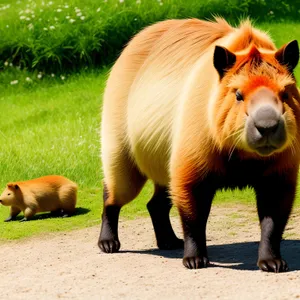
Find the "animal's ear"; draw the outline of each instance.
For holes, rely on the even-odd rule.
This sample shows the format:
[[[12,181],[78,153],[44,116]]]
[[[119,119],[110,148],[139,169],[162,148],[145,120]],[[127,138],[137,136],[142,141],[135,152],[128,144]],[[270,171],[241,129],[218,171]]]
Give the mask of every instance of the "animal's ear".
[[[229,50],[224,47],[218,46],[216,46],[215,49],[213,59],[214,66],[215,68],[218,72],[220,76],[220,79],[224,76],[225,72],[234,65],[236,61],[236,57],[234,53],[230,52]]]
[[[275,57],[280,64],[287,66],[288,69],[291,73],[297,65],[299,60],[299,48],[297,40],[294,40],[289,43],[283,46],[275,53]]]
[[[17,184],[13,183],[9,183],[8,182],[7,187],[13,189],[17,189],[15,190],[19,189],[19,186]]]

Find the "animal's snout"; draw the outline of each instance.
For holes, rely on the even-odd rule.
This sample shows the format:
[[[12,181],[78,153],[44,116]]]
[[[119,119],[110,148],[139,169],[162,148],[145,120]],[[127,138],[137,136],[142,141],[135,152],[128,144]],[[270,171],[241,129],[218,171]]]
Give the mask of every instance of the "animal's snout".
[[[246,132],[247,142],[250,148],[254,149],[257,152],[262,155],[269,155],[275,151],[279,149],[284,145],[287,138],[285,123],[282,115],[280,111],[270,104],[266,104],[261,106],[254,111],[250,114],[247,121]]]
[[[253,118],[255,126],[258,131],[261,135],[262,137],[266,137],[276,133],[276,132],[279,128],[280,119],[280,115],[273,107],[269,105],[265,105],[257,110],[254,115]]]

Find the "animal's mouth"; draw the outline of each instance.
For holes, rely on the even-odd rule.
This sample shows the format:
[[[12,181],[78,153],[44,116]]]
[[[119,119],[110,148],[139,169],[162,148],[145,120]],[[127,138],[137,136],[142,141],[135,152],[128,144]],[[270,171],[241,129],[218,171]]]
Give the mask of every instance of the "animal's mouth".
[[[278,149],[277,147],[270,145],[263,145],[265,146],[257,147],[256,150],[260,155],[267,156],[271,154],[276,150]]]

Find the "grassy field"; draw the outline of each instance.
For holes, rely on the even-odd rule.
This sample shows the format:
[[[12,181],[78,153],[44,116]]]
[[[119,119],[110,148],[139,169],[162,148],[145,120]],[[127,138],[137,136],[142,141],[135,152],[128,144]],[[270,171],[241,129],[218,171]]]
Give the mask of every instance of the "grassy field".
[[[205,18],[211,18],[212,14],[220,15],[235,22],[243,16],[249,16],[261,22],[279,22],[285,20],[293,20],[298,21],[300,10],[300,0],[229,0],[225,1],[217,0],[91,0],[0,0],[0,69],[11,63],[43,72],[58,72],[66,69],[70,71],[88,66],[103,65],[113,61],[129,38],[146,25],[168,18],[186,18],[190,17]]]
[[[79,186],[78,204],[77,215],[67,219],[55,218],[49,218],[48,214],[37,215],[32,221],[23,223],[16,222],[2,223],[0,227],[0,239],[4,240],[30,236],[41,233],[75,229],[100,224],[100,217],[102,204],[101,163],[99,158],[100,148],[99,139],[100,111],[102,96],[108,69],[104,69],[98,72],[88,71],[76,75],[68,76],[62,74],[38,78],[39,73],[28,73],[11,66],[10,70],[0,73],[0,141],[1,145],[0,158],[0,190],[4,189],[7,182],[11,181],[24,180],[50,174],[61,174],[77,182]],[[260,24],[259,27],[270,31],[278,46],[290,40],[300,37],[300,23],[287,23],[281,24]],[[121,215],[124,219],[147,215],[146,204],[151,197],[152,187],[149,182],[137,199],[123,208]],[[253,190],[244,191],[219,192],[215,200],[218,205],[236,201],[255,205]],[[0,222],[8,216],[8,208],[0,205]],[[296,77],[300,79],[300,67],[296,71]],[[296,203],[300,203],[298,195]],[[10,83],[17,80],[15,84]]]

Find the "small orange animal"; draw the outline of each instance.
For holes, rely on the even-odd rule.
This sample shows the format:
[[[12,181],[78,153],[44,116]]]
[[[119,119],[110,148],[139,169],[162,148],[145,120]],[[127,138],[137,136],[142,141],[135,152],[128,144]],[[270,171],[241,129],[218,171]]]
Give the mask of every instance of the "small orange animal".
[[[261,230],[261,238],[257,264],[262,271],[282,272],[287,270],[287,265],[280,252],[281,237],[290,214],[295,197],[300,158],[300,97],[293,72],[299,61],[299,47],[296,39],[278,49],[267,34],[253,27],[249,21],[244,21],[238,28],[233,28],[225,20],[217,18],[214,23],[195,19],[163,21],[146,28],[135,36],[126,47],[113,67],[109,77],[104,95],[101,136],[103,170],[104,174],[104,208],[102,216],[102,227],[98,243],[101,250],[108,253],[117,252],[120,247],[118,232],[118,219],[121,208],[138,196],[147,179],[155,183],[155,193],[147,206],[152,220],[158,247],[162,249],[174,249],[182,246],[183,242],[177,238],[171,226],[169,214],[172,203],[176,205],[180,215],[184,237],[184,251],[183,264],[188,268],[202,268],[209,265],[206,243],[206,225],[214,195],[218,190],[251,187],[255,190]]]
[[[46,212],[48,211],[61,213],[64,218],[74,213],[77,196],[77,185],[70,180],[62,176],[52,175],[42,177],[26,181],[8,183],[7,186],[0,197],[0,204],[7,206],[11,206],[10,211],[10,216],[4,221],[10,221],[16,218],[16,217],[22,210],[25,217],[20,221],[26,221],[37,213],[40,212]]]

